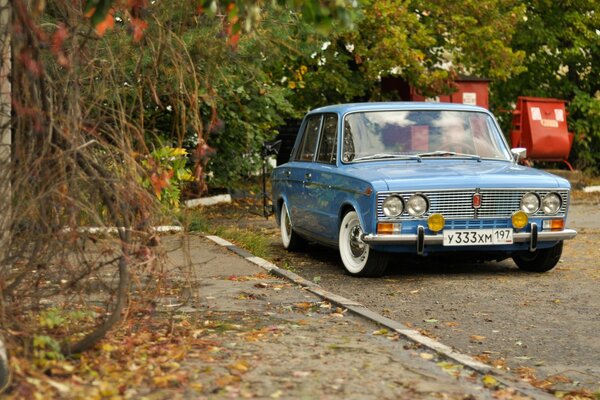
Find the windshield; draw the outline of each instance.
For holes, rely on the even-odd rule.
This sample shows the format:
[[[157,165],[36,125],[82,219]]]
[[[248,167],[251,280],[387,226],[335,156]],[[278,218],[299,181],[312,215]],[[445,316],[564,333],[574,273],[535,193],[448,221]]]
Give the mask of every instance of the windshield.
[[[460,157],[511,160],[510,156],[491,117],[485,113],[465,111],[373,111],[352,113],[345,117],[342,150],[342,161],[346,162],[385,159],[432,157]]]

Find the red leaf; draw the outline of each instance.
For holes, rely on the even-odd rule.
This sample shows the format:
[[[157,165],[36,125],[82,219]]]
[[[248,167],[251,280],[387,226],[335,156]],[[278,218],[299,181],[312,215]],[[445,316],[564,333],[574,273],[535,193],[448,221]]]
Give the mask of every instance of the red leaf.
[[[169,180],[173,177],[174,171],[170,170],[168,171],[164,171],[159,174],[155,172],[151,173],[150,180],[152,185],[157,196],[161,196],[160,195],[163,189],[169,186]]]
[[[68,36],[68,31],[65,25],[61,23],[57,29],[52,36],[51,41],[51,50],[56,57],[58,62],[62,67],[67,68],[70,66],[69,60],[68,60],[62,47],[65,40]]]
[[[133,38],[134,42],[138,42],[143,38],[144,32],[147,28],[148,27],[148,23],[144,20],[137,18],[132,18],[131,23],[131,24],[133,28]]]
[[[237,48],[238,43],[240,38],[240,34],[239,33],[235,33],[237,34],[231,35],[228,39],[228,45],[232,47],[233,49]]]
[[[111,8],[107,14],[104,20],[98,23],[95,28],[97,33],[99,36],[103,36],[106,32],[107,30],[112,29],[113,29],[115,24],[114,17],[114,12]]]

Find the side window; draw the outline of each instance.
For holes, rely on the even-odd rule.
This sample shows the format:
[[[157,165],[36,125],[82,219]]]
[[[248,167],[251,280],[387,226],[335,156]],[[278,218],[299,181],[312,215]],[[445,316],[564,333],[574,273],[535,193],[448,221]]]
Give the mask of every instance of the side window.
[[[308,119],[301,141],[300,150],[298,154],[298,159],[304,161],[312,161],[317,150],[317,147],[319,135],[319,131],[321,123],[321,115],[316,115],[318,116],[313,116]]]
[[[336,163],[337,137],[337,115],[330,114],[325,116],[324,120],[321,141],[317,161],[327,163]]]

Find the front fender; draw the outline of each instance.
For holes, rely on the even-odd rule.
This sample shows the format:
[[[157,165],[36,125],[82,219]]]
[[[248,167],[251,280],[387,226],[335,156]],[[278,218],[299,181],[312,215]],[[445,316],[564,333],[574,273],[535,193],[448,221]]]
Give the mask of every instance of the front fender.
[[[346,213],[352,210],[356,211],[363,231],[366,234],[374,233],[375,227],[375,220],[374,216],[376,211],[376,204],[374,192],[368,195],[364,193],[358,194],[356,196],[350,197],[343,202],[340,208],[338,218],[338,232],[341,225],[341,223]]]

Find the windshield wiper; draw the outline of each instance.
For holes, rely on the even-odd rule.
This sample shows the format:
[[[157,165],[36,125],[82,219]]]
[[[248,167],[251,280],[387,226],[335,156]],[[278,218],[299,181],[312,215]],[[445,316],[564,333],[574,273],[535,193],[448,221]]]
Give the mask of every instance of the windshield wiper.
[[[476,159],[477,161],[481,161],[481,157],[478,155],[463,153],[454,152],[450,151],[438,150],[439,151],[428,152],[417,154],[416,157],[445,157],[449,156],[464,157],[472,159]]]
[[[359,157],[352,160],[353,162],[360,161],[370,160],[385,159],[418,159],[418,157],[414,155],[391,154],[384,153],[380,153],[378,154],[374,154],[366,156]]]

